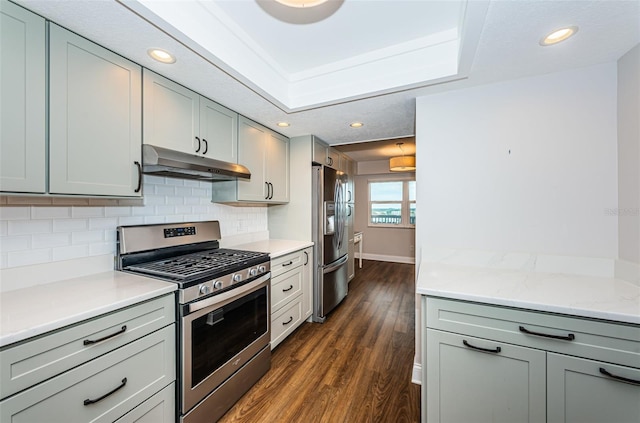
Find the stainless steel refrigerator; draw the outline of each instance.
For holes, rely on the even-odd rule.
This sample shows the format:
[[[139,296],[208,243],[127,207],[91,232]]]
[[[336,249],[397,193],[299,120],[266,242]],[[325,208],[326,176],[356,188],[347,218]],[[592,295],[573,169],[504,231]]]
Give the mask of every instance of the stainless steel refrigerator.
[[[324,322],[328,313],[332,310],[346,297],[348,290],[348,254],[347,213],[346,190],[347,178],[345,174],[325,166],[313,165],[313,220],[314,224],[313,237],[315,251],[314,260],[316,274],[314,280],[314,303],[313,322]]]

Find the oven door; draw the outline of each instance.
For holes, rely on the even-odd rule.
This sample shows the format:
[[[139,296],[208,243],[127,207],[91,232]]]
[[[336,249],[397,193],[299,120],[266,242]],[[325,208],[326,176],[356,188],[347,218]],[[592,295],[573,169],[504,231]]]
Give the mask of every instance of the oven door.
[[[197,302],[185,305],[181,322],[182,372],[181,412],[185,414],[266,346],[270,343],[270,272],[237,288]]]

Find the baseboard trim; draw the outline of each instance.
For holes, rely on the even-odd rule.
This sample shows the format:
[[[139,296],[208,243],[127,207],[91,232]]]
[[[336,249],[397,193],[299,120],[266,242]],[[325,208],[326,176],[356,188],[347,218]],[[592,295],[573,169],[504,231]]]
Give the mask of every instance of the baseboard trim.
[[[411,264],[415,264],[415,257],[394,256],[388,255],[371,254],[367,253],[363,253],[362,258],[366,260],[370,260],[379,261],[400,263]],[[360,258],[359,254],[354,254],[356,258]]]
[[[419,385],[421,385],[422,379],[422,368],[420,363],[416,363],[414,362],[412,373],[412,383]]]

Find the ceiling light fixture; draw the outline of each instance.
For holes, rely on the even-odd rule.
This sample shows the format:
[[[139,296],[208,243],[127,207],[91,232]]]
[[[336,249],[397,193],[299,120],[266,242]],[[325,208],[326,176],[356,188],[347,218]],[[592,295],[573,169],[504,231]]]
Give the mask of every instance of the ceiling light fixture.
[[[290,125],[289,123],[285,122],[278,122],[277,125],[279,127],[289,127]]]
[[[279,3],[290,7],[301,8],[308,8],[316,6],[326,2],[328,0],[275,0]]]
[[[416,171],[416,161],[415,156],[405,156],[402,146],[405,143],[401,143],[396,143],[402,154],[402,156],[394,157],[390,158],[389,163],[389,170],[395,172],[401,172]]]
[[[167,64],[171,64],[176,62],[176,58],[170,53],[165,50],[156,48],[152,48],[147,51],[148,55],[153,59],[159,62]]]
[[[365,125],[361,122],[353,122],[349,125],[353,128],[359,128],[363,126]]]
[[[552,32],[543,38],[539,42],[541,46],[547,46],[551,45],[556,44],[569,38],[575,34],[578,30],[578,26],[569,26],[562,28],[558,29]]]

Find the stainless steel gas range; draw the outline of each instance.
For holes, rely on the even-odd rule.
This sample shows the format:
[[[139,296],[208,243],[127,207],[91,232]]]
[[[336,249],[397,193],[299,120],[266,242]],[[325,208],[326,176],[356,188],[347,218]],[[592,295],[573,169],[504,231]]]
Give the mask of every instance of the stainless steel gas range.
[[[269,254],[219,248],[220,229],[218,220],[192,223],[125,226],[117,227],[117,269],[177,283],[178,334],[179,418],[181,422],[196,423],[216,422],[270,367],[270,261]]]

